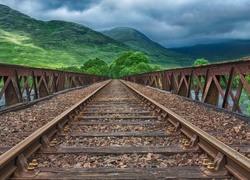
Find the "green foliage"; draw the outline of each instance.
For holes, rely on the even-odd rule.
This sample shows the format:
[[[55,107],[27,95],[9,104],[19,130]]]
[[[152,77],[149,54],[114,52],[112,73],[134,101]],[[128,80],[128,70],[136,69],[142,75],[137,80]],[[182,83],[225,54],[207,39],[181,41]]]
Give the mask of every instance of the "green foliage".
[[[204,65],[209,64],[208,60],[206,60],[203,58],[199,59],[197,59],[194,61],[194,65]],[[205,80],[205,79],[201,77],[200,82],[202,86],[204,86]],[[198,84],[197,80],[195,78],[194,80],[194,86],[197,86]]]
[[[244,87],[243,91],[244,95],[245,93],[246,99],[249,103],[247,103],[247,107],[248,115],[250,115],[250,95]],[[246,79],[248,83],[249,85],[250,83],[250,75],[248,75],[247,77],[246,75]]]
[[[199,59],[197,59],[194,61],[194,65],[204,65],[209,64],[208,60],[207,60],[203,58]]]
[[[242,91],[241,97],[240,100],[240,104],[243,105],[243,103],[246,107],[248,114],[249,116],[250,114],[250,95],[246,89],[245,86]],[[250,83],[250,75],[246,75],[248,76],[245,76],[245,78],[249,85]],[[239,83],[240,79],[237,75],[238,79],[237,77],[237,83]]]
[[[93,59],[97,57],[109,64],[121,54],[130,50],[143,52],[150,57],[152,63],[159,64],[168,68],[188,65],[194,60],[184,55],[169,50],[150,40],[144,35],[143,35],[138,32],[133,32],[130,34],[122,31],[123,37],[134,37],[131,44],[127,43],[123,43],[110,38],[85,26],[71,22],[57,21],[55,20],[46,22],[37,20],[12,9],[6,6],[0,4],[0,62],[4,63],[25,65],[35,67],[58,68],[72,66],[80,66],[84,63],[83,59]]]
[[[158,65],[157,65],[152,65],[152,71],[160,71],[164,69],[160,66]]]
[[[150,59],[150,63],[158,64],[166,68],[181,67],[188,66],[192,65],[194,59],[187,55],[170,50],[151,40],[146,36],[142,33],[138,31],[135,29],[127,27],[119,27],[106,31],[102,32],[106,35],[122,43],[127,45],[132,48],[133,51],[138,51],[142,52],[147,55]]]
[[[37,20],[16,11],[6,6],[0,4],[0,62],[4,63],[24,65],[35,67],[52,68],[56,68],[72,66],[80,66],[84,63],[84,59],[92,59],[97,57],[110,64],[118,55],[131,49],[131,48],[114,40],[102,34],[82,25],[74,23],[61,21],[50,21],[46,22]]]
[[[108,76],[109,74],[109,69],[108,65],[104,61],[99,59],[100,58],[96,58],[94,59],[90,59],[84,63],[82,67],[81,68],[82,71],[88,74],[92,74],[104,76]]]
[[[61,67],[56,69],[59,70],[60,70],[68,72],[73,72],[84,73],[84,71],[78,67],[76,66],[70,66],[68,67]]]
[[[2,81],[0,81],[0,87],[1,89],[4,85],[4,82]]]
[[[148,72],[152,71],[153,69],[149,63],[149,59],[146,55],[141,52],[136,52],[128,51],[130,52],[126,52],[119,56],[110,66],[110,71],[111,69],[110,76],[112,78],[120,78],[124,76],[132,75],[133,74],[137,74],[141,73]]]

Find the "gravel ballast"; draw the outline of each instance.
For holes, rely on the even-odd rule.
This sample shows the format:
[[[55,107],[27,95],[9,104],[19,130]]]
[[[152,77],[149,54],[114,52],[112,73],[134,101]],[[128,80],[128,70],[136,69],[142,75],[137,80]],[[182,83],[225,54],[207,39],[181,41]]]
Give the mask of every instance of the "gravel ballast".
[[[42,101],[28,108],[19,111],[11,112],[0,115],[1,126],[0,127],[0,147],[11,147],[15,145],[21,141],[25,136],[20,135],[19,133],[25,134],[25,132],[30,133],[35,131],[72,106],[88,95],[92,93],[97,88],[104,84],[104,82],[99,82],[81,89],[75,90],[61,94],[59,94],[51,98],[52,99]]]
[[[182,98],[170,93],[163,92],[142,86],[131,82],[126,82],[130,85],[142,93],[161,104],[175,113],[181,116],[190,122],[208,133],[224,143],[228,145],[244,145],[249,146],[248,150],[250,153],[250,126],[246,123],[239,119],[235,116],[227,113],[219,112],[207,107],[197,103],[185,100]],[[250,154],[247,155],[249,158]]]

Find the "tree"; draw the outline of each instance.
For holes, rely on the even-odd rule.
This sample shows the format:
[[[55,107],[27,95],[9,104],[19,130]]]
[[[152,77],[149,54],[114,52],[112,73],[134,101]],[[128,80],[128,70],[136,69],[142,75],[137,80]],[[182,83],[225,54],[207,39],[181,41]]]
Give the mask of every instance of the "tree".
[[[240,105],[245,108],[246,108],[246,110],[249,116],[250,114],[250,95],[245,87],[243,87],[242,92],[240,99]],[[238,85],[240,81],[241,81],[239,76],[236,76],[235,80],[237,85]],[[245,78],[249,85],[250,83],[250,75],[246,75],[248,76],[245,76]]]
[[[107,64],[102,60],[98,59],[100,58],[96,58],[94,59],[89,59],[89,60],[85,62],[81,68],[85,73],[90,74],[105,76],[108,76],[109,74],[109,68]]]
[[[209,64],[208,60],[206,60],[203,58],[199,59],[196,59],[194,63],[194,65],[204,65]]]
[[[68,66],[70,67],[65,67],[57,68],[57,70],[60,70],[68,72],[74,72],[83,73],[83,70],[76,66]]]
[[[147,72],[149,72],[153,70],[153,69],[149,63],[149,59],[148,56],[147,56],[141,52],[136,52],[128,51],[130,52],[125,52],[116,59],[110,66],[110,77],[115,78],[119,78],[125,76]]]
[[[209,64],[208,60],[206,60],[203,58],[199,59],[196,59],[194,62],[195,67],[196,66],[201,65],[205,65]],[[205,80],[205,79],[201,77],[200,82],[202,85],[203,86],[204,86]],[[197,86],[198,84],[197,80],[195,78],[193,84],[194,82],[194,86]]]
[[[158,71],[163,70],[161,66],[157,65],[155,65],[151,68],[153,68],[152,71]]]

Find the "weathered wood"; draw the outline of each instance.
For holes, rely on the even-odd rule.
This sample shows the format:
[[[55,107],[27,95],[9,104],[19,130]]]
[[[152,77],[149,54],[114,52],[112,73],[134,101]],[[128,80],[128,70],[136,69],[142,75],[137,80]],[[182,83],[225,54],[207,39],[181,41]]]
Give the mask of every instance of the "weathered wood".
[[[118,119],[116,120],[121,119],[138,119],[143,120],[141,119],[148,120],[157,120],[157,117],[155,116],[85,116],[83,117],[79,117],[78,120],[94,120],[109,119]]]
[[[51,151],[45,152],[47,151],[42,151],[42,153],[57,154],[65,153],[68,154],[80,153],[98,155],[120,154],[131,154],[135,153],[139,154],[156,153],[160,153],[165,155],[182,154],[190,152],[192,152],[197,153],[202,151],[198,150],[195,150],[197,151],[191,150],[184,150],[181,148],[177,146],[136,146],[138,147],[132,146],[127,146],[119,145],[121,146],[116,145],[118,146],[101,146],[87,147],[81,146],[83,147],[65,146],[59,146],[59,149],[56,151]]]
[[[107,104],[94,104],[94,103],[87,106],[91,108],[92,107],[103,107],[101,108],[106,107],[111,108],[115,107],[114,108],[120,107],[118,108],[130,107],[134,107],[132,108],[137,107],[138,107],[138,104],[127,104],[129,103],[125,104],[109,104],[111,103]]]
[[[106,100],[108,101],[94,101],[92,105],[98,104],[96,105],[101,104],[109,103],[109,105],[125,105],[123,104],[127,105],[131,105],[129,104],[136,105],[141,105],[139,102],[135,101],[110,101]]]
[[[109,106],[111,107],[107,106],[109,107],[102,107],[102,111],[106,111],[110,110],[114,111],[115,110],[122,111],[122,110],[126,112],[126,111],[130,111],[127,109],[126,108],[130,106],[125,107],[127,106],[116,107],[115,105],[115,107]],[[145,109],[144,107],[140,107],[136,106],[137,107],[129,107],[133,110],[143,111]],[[100,107],[88,107],[88,112],[99,110]]]
[[[80,125],[153,125],[160,124],[159,122],[155,121],[131,121],[133,122],[129,121],[123,121],[115,122],[117,121],[107,122],[98,122],[94,121],[96,122],[85,122],[71,123],[69,124]]]
[[[106,137],[110,136],[117,137],[167,137],[172,135],[169,135],[164,132],[109,132],[105,133],[99,132],[89,133],[85,133],[77,132],[79,133],[74,132],[73,134],[73,132],[68,134],[71,136],[80,137]]]
[[[65,171],[65,170],[57,168],[41,168],[41,172],[35,177],[32,179],[49,179],[64,179],[92,179],[99,180],[108,179],[112,180],[131,179],[129,180],[140,179],[148,180],[157,179],[211,179],[211,177],[206,176],[200,169],[199,167],[195,167],[178,167],[156,168],[110,168],[105,167],[97,168],[85,168],[87,169],[80,168],[70,169]],[[213,179],[220,179],[231,178],[231,176],[214,176]],[[19,179],[27,179],[25,178],[16,178]]]
[[[83,116],[88,115],[92,115],[96,114],[100,115],[113,114],[133,114],[133,115],[137,114],[142,115],[140,114],[146,115],[148,114],[149,115],[152,113],[149,111],[129,111],[131,112],[127,111],[129,112],[123,111],[105,111],[101,112],[95,111],[97,112],[92,112],[86,111],[88,112],[84,112],[83,115]]]

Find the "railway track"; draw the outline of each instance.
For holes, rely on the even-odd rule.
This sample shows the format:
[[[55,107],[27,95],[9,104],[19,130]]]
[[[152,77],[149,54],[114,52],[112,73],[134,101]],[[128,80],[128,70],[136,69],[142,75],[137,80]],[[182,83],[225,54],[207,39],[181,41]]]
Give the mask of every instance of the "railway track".
[[[250,178],[250,163],[248,158],[230,148],[193,125],[181,117],[154,101],[149,99],[131,87],[127,87],[118,80],[113,80],[108,84],[103,86],[77,104],[60,115],[37,131],[32,134],[0,157],[0,179],[109,179],[156,179],[173,178],[208,179],[219,178],[229,179],[233,178],[246,179]]]

